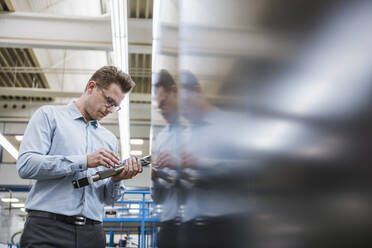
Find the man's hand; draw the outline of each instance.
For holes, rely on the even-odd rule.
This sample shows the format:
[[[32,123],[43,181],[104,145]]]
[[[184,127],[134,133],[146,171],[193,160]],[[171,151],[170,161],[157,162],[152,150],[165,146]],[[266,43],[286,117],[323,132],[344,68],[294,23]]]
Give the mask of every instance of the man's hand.
[[[90,168],[94,168],[100,166],[104,166],[108,168],[114,167],[116,163],[117,164],[120,164],[120,160],[118,156],[113,152],[105,148],[100,148],[100,149],[88,155],[87,156],[87,167]]]
[[[161,168],[164,167],[174,168],[177,167],[178,162],[176,157],[172,155],[169,151],[165,150],[163,151],[161,151],[157,157],[155,163],[154,163],[156,166]]]
[[[115,182],[117,182],[123,179],[129,179],[133,177],[139,173],[142,172],[142,168],[141,163],[139,159],[135,157],[132,157],[127,160],[124,166],[124,168],[122,172],[118,175],[112,177],[112,181]]]
[[[182,166],[185,168],[193,168],[197,167],[197,166],[199,162],[197,158],[190,152],[184,151],[181,156]]]

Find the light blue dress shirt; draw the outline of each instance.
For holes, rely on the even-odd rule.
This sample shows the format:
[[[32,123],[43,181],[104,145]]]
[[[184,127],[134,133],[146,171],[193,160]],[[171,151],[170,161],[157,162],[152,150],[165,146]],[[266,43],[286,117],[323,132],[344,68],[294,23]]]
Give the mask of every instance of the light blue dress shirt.
[[[152,197],[155,203],[161,205],[161,213],[160,218],[162,222],[167,221],[175,219],[180,217],[180,197],[179,199],[181,193],[179,189],[160,178],[156,178],[158,179],[152,180],[152,184],[151,191]],[[174,124],[168,125],[162,129],[160,133],[156,136],[153,154],[155,160],[161,151],[167,151],[177,158],[181,157],[180,156],[180,151],[182,140],[183,127],[178,124]],[[166,172],[174,171],[174,169],[162,168],[163,171]]]
[[[197,158],[199,162],[196,166],[196,170],[202,174],[204,170],[198,170],[204,168],[212,171],[219,168],[228,173],[233,173],[228,170],[229,166],[233,170],[233,165],[224,161],[234,161],[232,157],[222,150],[230,147],[233,143],[230,137],[231,130],[235,130],[233,123],[242,118],[233,114],[215,109],[204,114],[203,123],[192,125],[185,133],[186,142],[183,148]],[[239,189],[233,190],[228,188],[224,189],[218,186],[219,182],[215,181],[207,188],[196,186],[190,188],[186,194],[186,198],[184,208],[183,221],[186,222],[200,218],[215,218],[229,216],[238,215],[246,211],[243,206],[247,206],[244,201],[246,200],[246,196],[239,195]],[[237,195],[232,193],[237,191]]]
[[[77,189],[73,188],[72,181],[95,173],[106,168],[102,166],[95,168],[87,168],[87,155],[103,147],[109,149],[117,154],[118,150],[117,138],[109,131],[103,127],[95,120],[87,122],[74,103],[62,106],[44,106],[37,110],[28,123],[20,149],[17,165],[17,169],[21,178],[28,179],[37,179],[28,196],[25,206],[26,210],[39,210],[71,216],[78,215],[99,221],[102,221],[104,204],[111,204],[121,196],[124,191],[124,186],[122,182],[113,182],[110,178],[95,182],[91,185]]]

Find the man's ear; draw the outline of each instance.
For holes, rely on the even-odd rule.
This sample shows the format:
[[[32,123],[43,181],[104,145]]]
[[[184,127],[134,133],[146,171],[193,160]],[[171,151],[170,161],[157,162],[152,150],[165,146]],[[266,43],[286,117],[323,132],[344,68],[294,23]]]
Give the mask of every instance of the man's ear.
[[[96,86],[97,85],[95,81],[89,81],[87,84],[86,88],[86,92],[90,94],[91,94],[93,90]]]

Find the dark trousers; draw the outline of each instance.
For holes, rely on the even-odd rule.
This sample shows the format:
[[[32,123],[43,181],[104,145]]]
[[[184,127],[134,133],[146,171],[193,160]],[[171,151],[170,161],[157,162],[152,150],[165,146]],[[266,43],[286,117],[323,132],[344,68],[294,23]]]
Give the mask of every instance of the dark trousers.
[[[222,218],[217,218],[201,220],[195,220],[183,223],[180,229],[179,240],[179,245],[176,247],[183,248],[246,248],[247,246],[248,233],[246,227],[246,223],[243,216],[241,220],[240,217],[226,217]]]
[[[91,224],[80,226],[66,223],[47,218],[31,216],[27,218],[21,240],[21,248],[69,248],[103,248],[106,244],[106,239],[103,228],[103,224]]]
[[[168,221],[160,223],[160,230],[157,236],[157,247],[160,248],[175,248],[179,247],[179,236],[180,224],[182,223],[173,220],[172,221]]]

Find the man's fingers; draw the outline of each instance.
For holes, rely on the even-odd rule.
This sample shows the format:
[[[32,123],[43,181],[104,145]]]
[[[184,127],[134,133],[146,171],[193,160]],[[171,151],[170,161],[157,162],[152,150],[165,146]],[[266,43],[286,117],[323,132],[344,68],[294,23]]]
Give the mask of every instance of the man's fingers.
[[[132,159],[134,174],[133,176],[141,172],[142,172],[142,168],[141,163],[139,158],[135,157],[132,158]]]
[[[108,168],[115,167],[115,164],[120,164],[120,160],[118,156],[113,152],[106,148],[101,148],[92,153],[87,155],[87,167],[90,168],[94,168],[100,166],[104,166]]]
[[[123,170],[120,174],[120,178],[124,179],[128,179],[128,162],[126,162],[124,166]]]
[[[123,172],[123,176],[126,178],[128,178],[129,171],[129,167],[127,163],[126,166],[124,168]]]
[[[133,177],[137,174],[142,171],[142,167],[139,159],[135,157],[134,157],[127,159],[124,165],[123,171],[119,174],[121,175],[115,176],[120,180],[125,179],[129,179]]]
[[[168,152],[164,150],[160,152],[159,151],[158,157],[161,157],[163,156]]]
[[[142,165],[139,159],[137,159],[137,167],[138,173],[141,173],[143,170]]]
[[[138,170],[138,158],[134,157],[130,158],[132,159],[133,169],[136,173]]]
[[[135,166],[134,164],[136,163],[132,160],[134,159],[130,159],[129,170],[130,175],[129,175],[131,179],[136,173],[134,167],[135,169],[134,165]]]
[[[113,156],[114,160],[113,160],[116,164],[120,164],[120,159],[117,154],[116,154],[113,152],[109,150],[107,151]]]
[[[108,158],[104,156],[102,156],[102,163],[105,167],[109,168],[114,167],[114,163]]]
[[[156,162],[157,160],[157,164],[159,164],[163,161],[164,157],[164,155],[165,154],[161,153],[157,156]]]
[[[127,159],[125,166],[126,172],[126,179],[131,178],[133,173],[133,167],[131,159],[129,159],[131,158]]]
[[[155,162],[156,165],[158,166],[162,166],[163,165],[163,161],[161,159],[157,158]]]
[[[161,160],[165,160],[163,159],[171,154],[166,150],[165,150],[163,151],[162,151],[158,154],[157,158]]]
[[[104,151],[100,154],[105,158],[105,161],[109,160],[109,163],[111,167],[114,167],[117,162],[116,162],[117,160],[111,155],[112,154],[106,151]]]
[[[112,151],[106,150],[104,151],[104,155],[116,164],[120,164],[120,162],[116,155]]]

